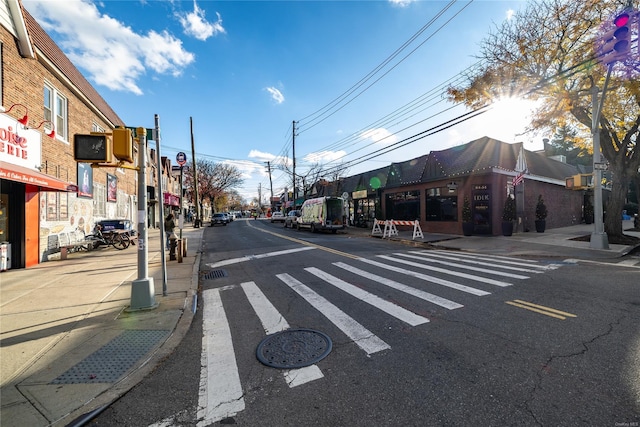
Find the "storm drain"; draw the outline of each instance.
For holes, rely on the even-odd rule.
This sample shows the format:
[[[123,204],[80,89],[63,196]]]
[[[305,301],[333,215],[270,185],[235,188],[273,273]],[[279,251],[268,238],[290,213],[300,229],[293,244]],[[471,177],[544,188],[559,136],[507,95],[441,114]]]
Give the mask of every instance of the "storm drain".
[[[220,269],[216,270],[213,270],[206,273],[201,277],[206,280],[211,280],[224,277],[227,277],[227,273],[226,270]]]
[[[332,346],[332,341],[327,335],[321,332],[309,329],[290,329],[268,336],[260,342],[257,348],[257,357],[260,362],[271,367],[283,369],[294,369],[309,366],[323,359],[331,352]]]
[[[169,331],[161,330],[126,330],[121,334],[58,377],[51,382],[51,384],[115,383],[122,376],[155,346],[168,335]]]

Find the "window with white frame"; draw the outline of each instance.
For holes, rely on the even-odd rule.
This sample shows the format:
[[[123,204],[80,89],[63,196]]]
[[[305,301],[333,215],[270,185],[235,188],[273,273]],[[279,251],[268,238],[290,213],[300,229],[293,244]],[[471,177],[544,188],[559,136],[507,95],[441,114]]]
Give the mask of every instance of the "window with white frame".
[[[99,217],[106,217],[106,187],[102,184],[98,184],[94,183],[94,196],[93,200],[94,208],[94,216]]]
[[[66,98],[53,87],[45,83],[43,92],[44,112],[44,119],[54,124],[56,136],[64,140],[68,140],[67,126],[68,118],[67,107],[68,103]],[[48,127],[46,123],[44,127]]]

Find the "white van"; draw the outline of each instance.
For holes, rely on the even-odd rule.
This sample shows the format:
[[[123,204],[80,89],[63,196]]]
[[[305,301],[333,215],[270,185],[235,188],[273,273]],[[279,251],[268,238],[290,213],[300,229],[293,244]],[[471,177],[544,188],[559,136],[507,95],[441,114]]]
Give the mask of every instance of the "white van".
[[[313,233],[321,230],[331,230],[334,234],[339,229],[345,228],[344,219],[344,199],[336,197],[323,197],[305,200],[301,208],[301,213],[297,223],[297,228],[309,228]]]

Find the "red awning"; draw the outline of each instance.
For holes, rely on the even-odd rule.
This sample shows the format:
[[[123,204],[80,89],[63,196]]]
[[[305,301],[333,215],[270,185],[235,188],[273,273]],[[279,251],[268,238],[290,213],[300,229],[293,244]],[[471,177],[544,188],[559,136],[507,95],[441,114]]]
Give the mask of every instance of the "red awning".
[[[77,192],[77,185],[65,182],[45,174],[20,166],[4,162],[0,162],[0,178],[38,186],[44,191],[54,191]]]

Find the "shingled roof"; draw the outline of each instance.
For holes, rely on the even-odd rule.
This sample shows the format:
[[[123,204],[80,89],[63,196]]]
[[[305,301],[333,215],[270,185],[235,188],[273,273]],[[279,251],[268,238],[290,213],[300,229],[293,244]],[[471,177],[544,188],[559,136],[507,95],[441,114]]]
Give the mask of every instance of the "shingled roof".
[[[505,171],[514,171],[522,144],[510,144],[487,137],[483,137],[465,144],[444,150],[436,151],[404,162],[394,163],[387,167],[367,172],[347,178],[352,185],[353,179],[361,176],[355,189],[372,189],[366,185],[374,174],[379,177],[386,169],[387,173],[384,179],[380,178],[382,183],[382,188],[398,187],[422,182],[423,183],[480,173],[488,173],[496,169],[501,169]],[[524,150],[528,171],[530,175],[560,180],[578,173],[578,169],[574,166],[548,158],[541,154]]]
[[[79,71],[23,6],[22,10],[29,35],[33,44],[71,83],[74,87],[84,95],[95,108],[101,112],[108,121],[115,126],[125,126],[124,122],[98,93]]]

